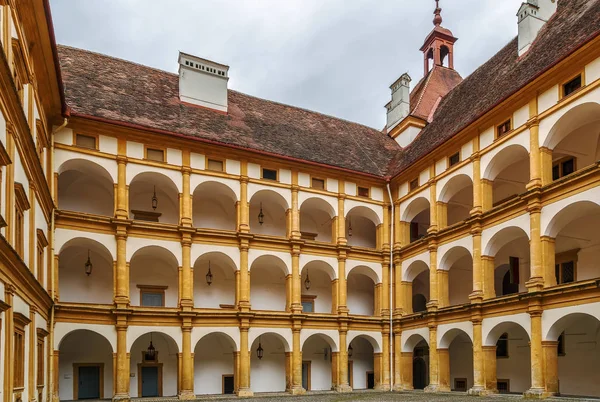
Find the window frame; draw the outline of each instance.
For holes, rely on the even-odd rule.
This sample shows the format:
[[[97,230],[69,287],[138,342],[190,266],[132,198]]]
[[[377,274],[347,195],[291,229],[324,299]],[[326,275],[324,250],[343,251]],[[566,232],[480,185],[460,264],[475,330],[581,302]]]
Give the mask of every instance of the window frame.
[[[36,232],[37,239],[36,258],[36,265],[37,279],[40,284],[44,287],[44,271],[46,258],[46,248],[49,244],[47,239],[42,229],[37,229]]]
[[[149,162],[166,163],[167,161],[167,152],[166,148],[163,147],[153,146],[144,145],[144,160],[151,161]],[[148,158],[148,153],[149,149],[151,151],[161,151],[163,156],[162,161],[156,159],[152,159]]]
[[[46,354],[45,343],[45,339],[49,334],[47,331],[41,328],[37,328],[36,331],[37,335],[36,348],[36,353],[37,365],[36,369],[37,385],[37,389],[45,387],[45,358]]]
[[[557,340],[557,356],[566,356],[566,346],[565,331],[563,331],[559,336]],[[562,342],[561,340],[562,337]]]
[[[559,180],[572,174],[576,172],[577,170],[577,158],[574,156],[567,156],[560,158],[555,161],[552,162],[552,180],[554,181]],[[573,159],[573,172],[566,174],[564,174],[563,168],[563,164],[569,161]],[[555,180],[554,178],[554,168],[558,166],[559,172],[558,176]]]
[[[96,134],[87,133],[81,132],[73,132],[73,145],[80,149],[93,150],[98,151],[99,149],[99,136]],[[94,147],[92,148],[86,146],[80,145],[76,142],[78,137],[85,137],[89,138],[94,139]]]
[[[357,191],[356,193],[358,197],[365,198],[371,198],[371,188],[367,186],[367,187],[357,185]],[[361,195],[360,192],[361,189],[366,190],[367,195]]]
[[[31,320],[21,313],[15,312],[13,319],[14,326],[13,333],[13,368],[14,372],[13,377],[13,388],[18,391],[24,390],[25,386],[25,353],[26,347],[25,332],[25,327],[31,323]],[[20,336],[20,345],[17,344],[17,336]]]
[[[458,151],[448,156],[448,168],[451,168],[459,164],[462,160],[460,151]],[[458,159],[457,160],[455,163],[452,163],[452,158],[455,157],[456,155]]]
[[[24,257],[25,229],[25,212],[31,208],[24,188],[21,183],[16,182],[14,183],[15,201],[15,230],[14,247],[17,252],[22,258]]]
[[[514,131],[513,121],[512,117],[509,117],[501,122],[501,123],[496,125],[495,128],[495,138],[497,139],[505,137],[513,131]],[[507,131],[500,133],[500,128],[506,125],[507,124],[507,122],[509,127]]]
[[[307,314],[314,313],[315,311],[315,299],[318,297],[315,295],[301,295],[301,304],[303,305],[304,303],[311,304],[312,304],[312,311],[310,312],[306,312],[303,310],[302,312]]]
[[[327,180],[323,178],[314,176],[311,176],[310,179],[310,188],[323,191],[327,191]],[[322,188],[316,187],[314,186],[314,182],[315,180],[324,182],[323,183],[323,187]]]
[[[169,286],[147,285],[137,285],[138,289],[140,289],[140,304],[139,302],[140,307],[165,307],[166,301],[165,293]],[[162,297],[162,306],[145,306],[143,303],[143,293],[152,294],[160,294]]]
[[[43,165],[43,157],[44,151],[48,146],[48,139],[46,135],[46,131],[43,123],[41,119],[36,119],[35,124],[35,130],[36,140],[35,138],[36,152],[41,162]]]
[[[509,345],[509,337],[508,333],[505,332],[499,337],[497,342],[496,343],[496,358],[499,359],[506,359],[510,358]],[[498,352],[498,345],[501,341],[506,343],[506,348],[505,346],[506,354],[504,355],[499,355]]]
[[[419,179],[419,177],[417,177],[409,181],[408,182],[408,187],[409,193],[410,193],[417,190],[420,186]],[[414,182],[415,186],[413,188],[413,184]]]
[[[585,69],[575,74],[570,76],[570,77],[560,83],[559,88],[560,94],[559,98],[560,100],[568,98],[582,90],[585,86]],[[565,86],[569,84],[578,78],[581,80],[580,87],[573,91],[568,94],[565,93]]]
[[[205,169],[206,171],[222,173],[226,173],[226,160],[223,158],[214,157],[210,156],[206,156],[205,165]],[[211,161],[213,162],[217,162],[221,163],[221,170],[209,169],[209,165]]]
[[[578,253],[581,249],[575,249],[564,252],[555,255],[555,273],[557,267],[559,271],[559,275],[556,279],[557,285],[560,285],[577,282],[577,273],[578,257]],[[573,282],[562,282],[563,274],[563,265],[569,263],[573,263]]]
[[[279,182],[279,171],[280,170],[267,167],[261,167],[261,179],[263,180],[267,180],[271,182]],[[275,179],[267,178],[265,176],[265,170],[275,172]]]

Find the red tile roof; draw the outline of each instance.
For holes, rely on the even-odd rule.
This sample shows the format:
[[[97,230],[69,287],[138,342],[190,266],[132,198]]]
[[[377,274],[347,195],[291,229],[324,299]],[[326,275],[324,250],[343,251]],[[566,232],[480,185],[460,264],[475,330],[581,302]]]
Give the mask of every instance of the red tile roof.
[[[180,102],[178,89],[179,79],[177,75],[108,56],[64,46],[58,46],[67,102],[73,115],[85,115],[203,139],[215,142],[304,160],[383,177],[390,158],[401,149],[394,140],[375,129],[318,113],[254,97],[232,90],[228,94],[228,115]]]
[[[510,96],[518,91],[540,75],[583,45],[600,34],[600,0],[559,0],[557,12],[542,29],[528,53],[519,58],[518,53],[518,38],[514,39],[487,62],[465,79],[443,98],[436,111],[430,124],[425,127],[412,143],[395,156],[390,164],[390,174],[395,176],[409,167]]]
[[[458,84],[460,76],[451,70],[436,67],[417,86],[411,95],[411,104],[414,114],[431,121],[408,147],[401,149],[394,140],[380,131],[361,125],[314,112],[261,99],[229,90],[229,113],[225,115],[205,109],[181,103],[178,97],[178,75],[88,51],[62,46],[58,47],[67,104],[74,115],[88,116],[161,131],[303,160],[382,177],[399,174],[567,56],[600,33],[600,0],[559,0],[557,12],[541,31],[528,53],[519,59],[516,38],[467,78]],[[440,100],[439,95],[452,88],[449,93]]]

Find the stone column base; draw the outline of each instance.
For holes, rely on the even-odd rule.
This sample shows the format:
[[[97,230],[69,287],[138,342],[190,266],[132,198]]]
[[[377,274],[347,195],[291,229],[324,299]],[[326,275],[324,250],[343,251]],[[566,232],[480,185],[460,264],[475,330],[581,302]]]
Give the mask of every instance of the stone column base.
[[[354,391],[353,390],[351,386],[347,384],[342,384],[344,385],[339,385],[336,387],[336,391],[340,393],[346,393]]]
[[[429,393],[434,393],[443,391],[441,388],[439,384],[432,384],[425,387],[424,392]]]
[[[112,399],[113,402],[128,402],[130,401],[130,397],[129,394],[115,394]]]
[[[293,395],[302,395],[306,393],[306,391],[303,387],[299,386],[293,386],[288,392]]]
[[[523,397],[526,399],[545,399],[554,395],[553,393],[549,392],[548,393],[545,389],[539,388],[532,388],[524,392]]]
[[[194,400],[196,399],[196,395],[190,390],[185,390],[187,391],[183,391],[178,395],[178,399],[183,400]]]
[[[374,390],[381,391],[390,391],[390,385],[388,384],[380,384],[376,386],[375,385]]]
[[[476,386],[478,387],[473,387],[467,391],[468,396],[469,395],[476,396],[486,396],[488,395],[497,393],[497,390],[488,390],[480,386]]]
[[[252,390],[249,388],[239,388],[237,392],[237,396],[242,397],[251,397],[254,395]]]
[[[394,384],[393,389],[394,392],[400,392],[405,390],[402,385],[403,384]]]

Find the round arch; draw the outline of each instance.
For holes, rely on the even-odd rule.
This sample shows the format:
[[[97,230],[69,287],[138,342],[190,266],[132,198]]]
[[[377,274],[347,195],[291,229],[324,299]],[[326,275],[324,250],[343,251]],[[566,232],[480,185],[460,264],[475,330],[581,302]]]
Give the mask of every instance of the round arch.
[[[160,246],[151,245],[143,247],[135,251],[130,260],[130,273],[129,277],[130,297],[131,304],[135,306],[153,306],[176,307],[178,303],[179,288],[178,283],[178,261],[174,254],[169,250]],[[157,286],[163,287],[162,297],[157,301],[156,291],[144,291],[148,289]],[[150,292],[152,296],[148,295]]]
[[[556,238],[560,231],[566,227],[570,223],[580,218],[591,215],[600,213],[600,203],[598,203],[593,200],[580,200],[582,201],[577,201],[563,207],[551,218],[549,223],[543,231],[544,235],[549,237]]]
[[[471,252],[466,248],[462,246],[454,246],[445,252],[441,259],[439,265],[437,269],[449,271],[453,264],[455,264],[459,260],[467,255],[472,257]]]
[[[152,338],[157,335],[163,337],[169,346],[173,348],[175,353],[179,353],[181,345],[177,341],[173,334],[171,334],[167,331],[160,327],[156,327],[148,328],[147,327],[142,330],[140,327],[140,333],[135,334],[130,338],[128,340],[128,350],[130,354],[136,344],[144,338],[152,334]]]
[[[276,331],[272,329],[266,328],[251,328],[248,335],[248,344],[252,349],[252,345],[260,338],[264,336],[269,335],[273,336],[282,342],[285,352],[291,352],[291,346],[292,342],[291,335],[291,330],[284,330]]]
[[[516,327],[523,331],[527,336],[530,340],[530,335],[526,328],[522,326],[523,325],[516,320],[506,319],[492,327],[485,338],[483,346],[495,346],[498,340],[502,334],[510,331],[510,329]]]
[[[514,240],[520,237],[524,236],[529,240],[529,234],[520,227],[514,226],[509,226],[499,230],[499,231],[494,234],[484,246],[482,255],[487,256],[495,256],[498,251],[505,245]]]
[[[373,349],[373,353],[381,353],[381,347],[380,343],[376,338],[369,334],[359,333],[355,333],[351,335],[349,334],[347,339],[347,343],[348,347],[354,340],[359,338],[368,341],[370,345],[371,345]]]
[[[411,335],[407,338],[402,347],[402,352],[409,352],[407,353],[413,352],[415,347],[420,343],[424,341],[429,347],[429,341],[425,335],[416,333]]]
[[[238,346],[236,342],[230,335],[225,332],[221,331],[214,331],[201,335],[200,337],[195,343],[193,349],[195,349],[202,340],[212,336],[219,336],[226,340],[233,349],[234,351],[238,351],[239,350]]]
[[[326,273],[331,280],[337,279],[337,275],[335,269],[328,263],[324,261],[318,260],[313,260],[308,262],[301,267],[301,276],[306,270],[313,269]]]
[[[430,208],[430,203],[428,199],[424,197],[418,197],[412,200],[411,200],[404,210],[401,217],[401,222],[410,222],[422,212]]]
[[[116,339],[113,339],[112,341],[99,331],[95,330],[93,326],[90,326],[85,328],[74,328],[66,332],[56,339],[55,340],[55,349],[60,350],[63,345],[63,342],[69,338],[72,334],[79,333],[83,334],[88,333],[92,333],[105,340],[108,344],[113,354],[116,350]]]
[[[568,313],[564,315],[559,318],[555,318],[551,323],[547,331],[544,335],[543,339],[547,341],[557,341],[560,335],[564,330],[568,328],[577,321],[582,319],[589,318],[593,319],[600,324],[600,312],[598,308],[589,308],[587,312],[574,312]],[[583,306],[584,308],[589,306]]]
[[[438,349],[448,349],[454,340],[460,335],[464,335],[473,342],[472,335],[462,329],[458,328],[452,328],[445,332],[440,338],[438,345]]]
[[[196,186],[192,194],[192,218],[194,227],[228,230],[235,230],[237,223],[236,203],[238,200],[237,196],[233,189],[228,185],[217,181],[204,181]]]
[[[135,213],[132,211],[140,211],[160,213],[161,215],[157,218],[160,223],[179,224],[179,192],[178,187],[171,177],[159,172],[149,171],[145,171],[136,174],[132,179],[129,185],[130,218],[135,219]],[[156,196],[157,204],[155,210],[153,206],[154,195]]]
[[[439,196],[439,201],[444,203],[448,203],[454,196],[462,190],[468,187],[473,185],[472,178],[466,174],[459,174],[454,176],[448,180],[442,189]]]
[[[551,149],[553,149],[571,133],[587,125],[600,122],[600,104],[593,102],[588,102],[576,106],[569,110],[562,116],[557,121],[550,130],[542,146]]]
[[[361,206],[355,206],[346,212],[345,216],[347,219],[351,215],[355,216],[359,216],[367,219],[372,222],[377,227],[381,222],[381,221],[377,213],[372,209],[368,207],[360,205]]]
[[[86,159],[78,159],[71,159],[61,164],[58,170],[58,208],[61,209],[106,216],[114,216],[114,181],[112,176],[104,167],[97,163]]]
[[[483,179],[494,181],[501,172],[509,166],[525,158],[529,159],[529,152],[525,147],[519,144],[511,144],[499,151],[490,161],[486,167],[482,176]]]
[[[404,281],[411,282],[421,273],[429,270],[429,265],[421,260],[415,260],[403,271],[402,280]]]
[[[291,274],[290,270],[286,263],[278,256],[270,254],[266,254],[258,257],[252,262],[248,269],[250,272],[257,265],[272,265],[278,268],[286,275]]]
[[[220,305],[227,305],[231,306],[235,305],[235,273],[237,269],[235,262],[226,254],[220,251],[205,252],[197,258],[193,265],[193,280],[194,306],[198,308],[221,308]]]
[[[301,349],[304,348],[305,343],[310,340],[314,338],[319,338],[326,342],[330,347],[332,352],[338,352],[338,348],[337,343],[332,337],[327,334],[320,332],[316,332],[318,333],[313,333],[309,335],[305,338],[301,340]]]
[[[364,275],[368,277],[373,280],[374,284],[378,284],[382,282],[379,275],[371,266],[357,264],[357,265],[350,267],[349,268],[346,274],[347,279],[351,273],[360,274]]]
[[[300,213],[307,209],[315,210],[319,210],[324,212],[331,218],[336,217],[336,212],[333,206],[328,201],[323,198],[319,197],[308,197],[300,202],[299,209]]]

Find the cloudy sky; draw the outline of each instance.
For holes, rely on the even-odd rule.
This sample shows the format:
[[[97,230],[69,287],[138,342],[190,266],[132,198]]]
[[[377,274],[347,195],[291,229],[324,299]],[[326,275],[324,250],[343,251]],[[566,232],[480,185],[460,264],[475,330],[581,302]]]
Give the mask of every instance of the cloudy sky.
[[[84,0],[50,0],[58,43],[87,49],[177,73],[177,58],[179,50],[230,65],[229,88],[260,97],[325,113],[381,129],[385,124],[385,105],[390,99],[389,85],[404,72],[410,72],[414,86],[423,74],[423,60],[419,49],[431,29],[435,2],[431,0]],[[517,34],[516,12],[522,0],[441,0],[443,26],[452,30],[459,40],[455,46],[455,68],[465,77],[499,50]]]

